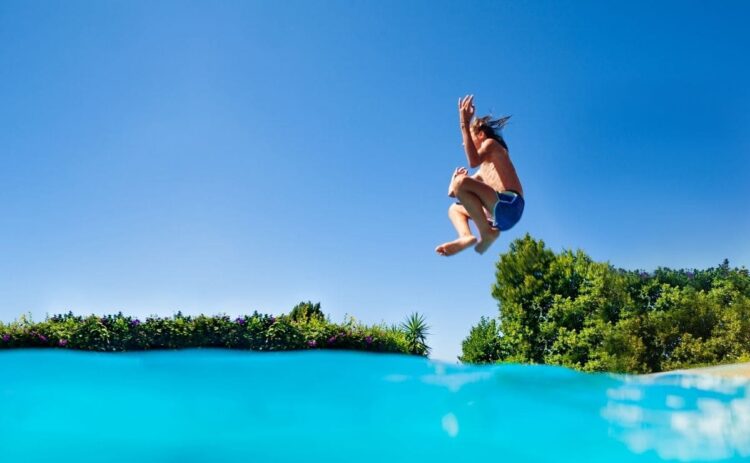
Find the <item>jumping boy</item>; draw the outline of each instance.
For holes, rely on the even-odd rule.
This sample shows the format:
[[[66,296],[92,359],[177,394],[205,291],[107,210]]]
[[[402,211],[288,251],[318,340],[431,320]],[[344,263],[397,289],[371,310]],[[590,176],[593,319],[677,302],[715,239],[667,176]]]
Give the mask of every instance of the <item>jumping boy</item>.
[[[510,230],[520,219],[524,208],[523,189],[508,153],[508,147],[499,132],[508,121],[510,116],[492,120],[490,116],[473,119],[475,111],[472,95],[468,95],[458,101],[460,125],[466,157],[471,168],[479,167],[476,173],[470,176],[466,168],[460,167],[455,170],[451,179],[448,192],[449,196],[456,197],[459,201],[449,207],[448,215],[459,235],[456,240],[442,244],[435,249],[438,254],[449,256],[457,253],[476,243],[475,250],[482,255],[498,237],[501,231]],[[469,217],[473,220],[479,233],[479,242],[469,228]]]

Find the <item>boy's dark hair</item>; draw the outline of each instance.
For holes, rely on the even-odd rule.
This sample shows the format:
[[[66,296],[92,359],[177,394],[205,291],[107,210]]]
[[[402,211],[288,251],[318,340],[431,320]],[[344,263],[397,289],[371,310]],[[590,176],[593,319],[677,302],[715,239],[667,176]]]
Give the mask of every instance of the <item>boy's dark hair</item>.
[[[492,119],[490,115],[482,117],[478,117],[472,120],[471,125],[471,129],[478,132],[480,131],[484,133],[487,138],[491,138],[495,140],[508,151],[508,147],[499,131],[506,125],[511,116],[507,116],[496,119]]]

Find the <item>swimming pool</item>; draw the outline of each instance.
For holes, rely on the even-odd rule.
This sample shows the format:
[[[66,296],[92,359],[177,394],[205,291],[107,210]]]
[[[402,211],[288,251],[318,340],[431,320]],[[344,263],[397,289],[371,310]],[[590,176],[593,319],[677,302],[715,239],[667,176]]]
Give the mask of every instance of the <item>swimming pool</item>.
[[[329,351],[261,353],[215,349],[118,353],[98,353],[49,349],[0,351],[0,460],[11,462],[260,462],[445,461],[554,462],[750,461],[750,382],[678,374],[643,377],[584,374],[557,367],[508,365],[480,366],[454,365],[408,356]]]

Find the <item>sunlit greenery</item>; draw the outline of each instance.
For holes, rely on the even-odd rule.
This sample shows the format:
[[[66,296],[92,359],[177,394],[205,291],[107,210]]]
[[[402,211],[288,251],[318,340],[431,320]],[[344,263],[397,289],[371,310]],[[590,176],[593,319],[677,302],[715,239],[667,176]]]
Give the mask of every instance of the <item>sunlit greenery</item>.
[[[413,313],[408,317],[406,321],[401,324],[401,329],[406,335],[409,352],[416,354],[428,354],[430,350],[426,343],[426,338],[429,333],[428,330],[431,328],[427,325],[423,316],[417,313]]]
[[[268,351],[312,349],[342,349],[427,355],[429,348],[426,344],[426,332],[423,318],[415,325],[412,315],[401,327],[382,324],[369,326],[360,323],[349,317],[342,323],[333,323],[324,316],[319,303],[301,302],[287,315],[274,316],[255,312],[249,315],[232,318],[226,315],[207,316],[203,315],[191,316],[178,313],[172,317],[151,316],[142,320],[121,314],[101,316],[78,316],[71,313],[49,317],[39,323],[24,315],[7,325],[0,322],[0,348],[52,347],[102,351],[114,351],[214,347]]]
[[[719,266],[703,270],[676,270],[660,268],[653,272],[616,269],[608,263],[595,262],[582,251],[564,251],[557,254],[545,247],[545,243],[528,236],[513,242],[508,253],[502,255],[496,267],[496,280],[491,293],[499,303],[499,318],[480,320],[463,343],[462,361],[476,363],[515,362],[563,365],[587,371],[609,371],[647,373],[701,365],[750,360],[750,276],[746,268],[732,268],[726,260]]]

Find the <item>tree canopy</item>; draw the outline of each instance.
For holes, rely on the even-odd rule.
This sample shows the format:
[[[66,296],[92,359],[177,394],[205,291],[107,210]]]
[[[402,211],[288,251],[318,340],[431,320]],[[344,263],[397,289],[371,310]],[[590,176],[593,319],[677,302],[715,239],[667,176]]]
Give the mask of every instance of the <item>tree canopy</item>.
[[[702,270],[677,270],[659,268],[652,272],[618,269],[607,263],[595,262],[581,250],[556,253],[547,248],[543,241],[527,236],[512,242],[509,251],[501,256],[496,266],[496,280],[491,293],[499,304],[499,317],[495,319],[482,318],[463,342],[460,360],[472,363],[517,362],[562,365],[586,371],[605,371],[647,373],[702,365],[750,360],[750,275],[746,268],[731,268],[727,259],[719,266]]]

